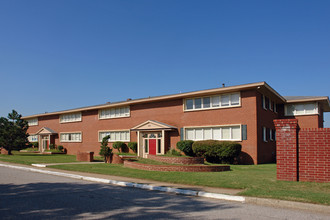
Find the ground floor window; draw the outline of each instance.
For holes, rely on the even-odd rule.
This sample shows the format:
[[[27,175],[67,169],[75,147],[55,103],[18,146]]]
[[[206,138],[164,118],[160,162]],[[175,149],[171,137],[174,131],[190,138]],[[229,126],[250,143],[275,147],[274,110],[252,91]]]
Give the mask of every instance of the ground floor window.
[[[205,127],[185,128],[185,139],[188,140],[192,140],[196,141],[201,140],[230,140],[241,141],[241,126],[239,125],[235,125],[233,126],[223,126]]]
[[[109,142],[121,141],[125,142],[129,142],[130,140],[130,132],[127,130],[123,130],[125,131],[100,131],[99,134],[99,142],[101,142],[104,137],[108,135],[110,136]]]
[[[38,142],[38,135],[31,135],[28,137],[28,141],[31,142]]]
[[[77,132],[73,133],[60,133],[60,141],[63,142],[81,142],[82,138],[82,136],[81,132]]]

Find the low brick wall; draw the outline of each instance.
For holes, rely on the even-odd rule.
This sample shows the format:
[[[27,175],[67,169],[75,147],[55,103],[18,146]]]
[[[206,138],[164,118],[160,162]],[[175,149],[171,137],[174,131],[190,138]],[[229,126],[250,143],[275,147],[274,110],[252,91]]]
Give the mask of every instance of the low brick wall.
[[[149,159],[158,161],[167,163],[180,164],[204,164],[204,158],[198,157],[169,157],[161,156],[151,155],[147,155],[148,160]]]
[[[124,163],[122,158],[118,155],[117,154],[113,154],[112,157],[111,163],[114,164],[123,164]]]
[[[1,152],[0,150],[1,154],[6,155],[8,155],[8,151],[4,148],[1,148]]]
[[[84,161],[91,162],[95,161],[93,159],[94,152],[77,152],[77,153],[76,157],[77,161]]]
[[[156,165],[137,163],[139,162],[124,161],[124,166],[130,168],[152,171],[167,171],[188,172],[217,172],[228,171],[230,170],[230,166],[226,165],[216,166],[196,165],[187,166],[181,165],[183,166],[177,165]]]

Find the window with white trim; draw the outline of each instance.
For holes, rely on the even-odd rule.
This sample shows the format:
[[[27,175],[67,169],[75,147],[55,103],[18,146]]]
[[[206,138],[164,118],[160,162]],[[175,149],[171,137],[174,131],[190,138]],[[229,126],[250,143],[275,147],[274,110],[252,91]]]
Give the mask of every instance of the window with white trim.
[[[108,141],[111,142],[119,141],[128,142],[130,141],[130,131],[128,130],[124,130],[122,131],[100,131],[99,134],[99,142],[101,142],[105,136],[109,135],[110,137]]]
[[[264,142],[267,142],[267,128],[265,127],[263,127],[262,137]]]
[[[129,117],[130,115],[130,107],[128,106],[124,106],[126,107],[111,108],[107,109],[103,109],[99,111],[99,119],[117,118],[124,117]]]
[[[226,94],[210,96],[205,97],[189,98],[185,100],[185,110],[187,111],[191,110],[208,109],[221,108],[239,106],[240,104],[240,93],[234,93],[230,94]]]
[[[82,116],[81,112],[76,112],[78,113],[73,113],[60,115],[60,123],[76,122],[81,121],[82,121]]]
[[[240,125],[236,125],[234,126],[227,126],[207,127],[186,128],[185,129],[185,139],[188,140],[192,140],[196,141],[201,140],[226,140],[241,141],[241,127]]]
[[[28,141],[31,142],[37,142],[38,140],[38,135],[29,135],[28,137]]]
[[[286,116],[303,115],[318,114],[318,106],[316,102],[312,103],[298,104],[291,104],[285,105],[285,114]]]
[[[269,129],[269,138],[272,142],[273,140],[273,129]]]
[[[81,132],[75,132],[73,133],[60,133],[60,142],[81,142],[82,140],[82,136]]]
[[[34,126],[38,125],[38,118],[31,118],[33,119],[29,119],[25,120],[27,121],[29,126]]]

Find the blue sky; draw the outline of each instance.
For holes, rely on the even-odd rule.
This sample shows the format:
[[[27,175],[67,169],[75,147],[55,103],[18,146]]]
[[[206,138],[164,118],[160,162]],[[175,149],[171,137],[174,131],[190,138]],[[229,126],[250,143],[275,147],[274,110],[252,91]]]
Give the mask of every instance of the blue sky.
[[[199,90],[218,87],[224,82],[226,86],[265,81],[283,96],[292,95],[330,96],[330,1],[280,1],[178,0],[133,0],[107,1],[59,0],[49,1],[0,0],[0,75],[1,83],[0,104],[0,116],[6,116],[13,108],[23,115],[55,111],[116,101]],[[330,127],[330,114],[325,113],[325,126]]]

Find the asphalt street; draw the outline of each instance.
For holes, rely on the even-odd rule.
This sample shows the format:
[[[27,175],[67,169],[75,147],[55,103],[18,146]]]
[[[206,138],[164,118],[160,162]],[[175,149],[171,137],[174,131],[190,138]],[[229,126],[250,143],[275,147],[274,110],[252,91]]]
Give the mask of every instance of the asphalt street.
[[[301,220],[320,219],[330,219],[329,215],[293,210],[268,207],[210,199],[172,194],[155,191],[151,191],[133,188],[115,186],[107,184],[99,184],[86,181],[38,173],[24,171],[15,169],[0,167],[0,219],[200,219],[297,219]]]

